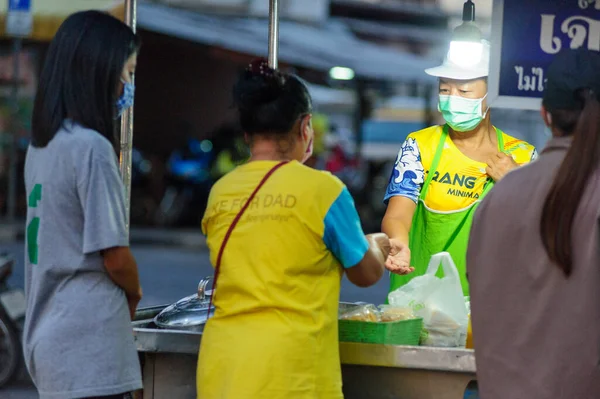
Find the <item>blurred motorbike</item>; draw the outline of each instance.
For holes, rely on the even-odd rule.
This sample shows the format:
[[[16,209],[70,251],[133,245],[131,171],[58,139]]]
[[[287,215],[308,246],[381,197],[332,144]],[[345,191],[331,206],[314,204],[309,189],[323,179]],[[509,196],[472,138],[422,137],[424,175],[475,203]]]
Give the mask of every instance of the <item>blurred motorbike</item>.
[[[156,215],[156,224],[164,227],[185,224],[198,226],[206,205],[209,193],[213,183],[213,179],[210,172],[212,163],[215,156],[211,140],[200,141],[191,137],[184,149],[175,151],[170,157],[167,163],[167,186]]]
[[[133,224],[149,224],[153,222],[153,218],[157,205],[149,190],[152,167],[153,166],[149,159],[138,149],[134,147],[132,151],[131,195],[131,201],[130,218]]]

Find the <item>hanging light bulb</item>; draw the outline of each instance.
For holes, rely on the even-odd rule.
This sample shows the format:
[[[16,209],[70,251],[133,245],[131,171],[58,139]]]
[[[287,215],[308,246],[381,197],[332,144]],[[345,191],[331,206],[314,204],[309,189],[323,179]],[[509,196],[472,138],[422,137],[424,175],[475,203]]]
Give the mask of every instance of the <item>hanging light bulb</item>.
[[[472,0],[467,0],[463,7],[463,15],[462,17],[463,23],[454,30],[448,54],[448,59],[455,64],[463,67],[467,67],[475,65],[480,62],[483,54],[482,33],[475,23],[475,6]]]
[[[451,62],[462,67],[469,67],[478,64],[481,60],[483,52],[483,45],[479,43],[464,41],[452,41],[450,45],[448,57]]]

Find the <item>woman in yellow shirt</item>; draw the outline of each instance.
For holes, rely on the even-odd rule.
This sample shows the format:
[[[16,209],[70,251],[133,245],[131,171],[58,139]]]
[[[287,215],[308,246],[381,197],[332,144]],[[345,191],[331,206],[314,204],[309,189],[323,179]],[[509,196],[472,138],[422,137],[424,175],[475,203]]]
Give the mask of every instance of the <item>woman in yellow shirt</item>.
[[[364,236],[352,198],[341,181],[329,174],[306,167],[301,163],[310,156],[313,137],[311,122],[311,101],[307,88],[298,77],[271,70],[263,60],[251,64],[233,90],[241,124],[251,148],[251,160],[220,179],[212,189],[202,226],[206,235],[212,263],[216,267],[215,314],[207,323],[202,340],[197,375],[198,399],[342,399],[341,376],[337,331],[338,307],[341,278],[344,273],[356,285],[365,287],[376,283],[382,275],[389,241],[385,235]]]
[[[404,268],[409,264],[415,267],[415,272],[407,276],[392,274],[390,290],[394,290],[425,272],[430,258],[433,254],[446,251],[451,254],[460,274],[464,295],[469,293],[466,272],[466,254],[468,238],[474,210],[479,202],[498,180],[511,170],[534,159],[536,155],[535,148],[529,144],[508,135],[492,125],[486,99],[487,95],[487,79],[489,68],[489,43],[482,41],[483,53],[479,62],[469,67],[456,64],[447,58],[442,66],[426,70],[428,74],[439,78],[439,109],[447,123],[443,126],[435,126],[410,134],[400,150],[390,181],[385,198],[388,207],[381,228],[389,237],[392,248],[400,248],[388,260],[386,266],[393,271],[397,268]]]

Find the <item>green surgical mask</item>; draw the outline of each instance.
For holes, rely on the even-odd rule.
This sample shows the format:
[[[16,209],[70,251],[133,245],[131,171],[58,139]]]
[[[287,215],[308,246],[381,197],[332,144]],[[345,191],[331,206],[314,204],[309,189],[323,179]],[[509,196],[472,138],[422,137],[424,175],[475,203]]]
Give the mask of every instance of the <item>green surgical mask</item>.
[[[480,99],[469,99],[458,96],[446,95],[439,95],[439,101],[438,108],[447,123],[454,131],[461,132],[466,132],[474,130],[481,122],[485,118],[487,111],[483,112],[482,108],[482,104],[487,95]]]

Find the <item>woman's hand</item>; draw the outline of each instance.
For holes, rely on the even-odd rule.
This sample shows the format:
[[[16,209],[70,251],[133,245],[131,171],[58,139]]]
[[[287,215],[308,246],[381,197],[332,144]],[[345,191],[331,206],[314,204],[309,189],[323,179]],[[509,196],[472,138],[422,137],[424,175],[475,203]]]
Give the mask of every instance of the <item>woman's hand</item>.
[[[520,166],[514,161],[513,156],[503,153],[499,152],[487,162],[488,165],[486,169],[486,173],[496,182],[500,181],[507,173]]]
[[[367,240],[371,248],[374,248],[378,250],[378,257],[381,261],[381,263],[384,263],[388,256],[391,248],[390,241],[388,237],[385,233],[372,233],[367,235],[366,236]]]
[[[386,269],[393,273],[400,275],[405,275],[411,273],[416,269],[410,266],[410,260],[411,256],[409,247],[401,242],[400,240],[394,239],[389,239],[390,248],[389,253],[386,260],[385,265]]]

